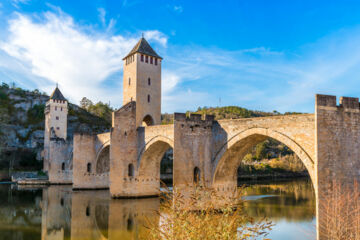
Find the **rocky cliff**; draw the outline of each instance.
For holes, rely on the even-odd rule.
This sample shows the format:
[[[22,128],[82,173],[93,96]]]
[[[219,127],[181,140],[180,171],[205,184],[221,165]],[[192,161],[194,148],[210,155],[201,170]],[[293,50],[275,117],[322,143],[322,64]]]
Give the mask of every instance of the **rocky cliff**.
[[[19,88],[11,87],[3,83],[0,87],[0,170],[10,168],[22,170],[36,168],[41,169],[42,163],[41,151],[43,150],[44,138],[44,108],[49,96],[36,90],[32,91],[27,91]],[[108,131],[110,128],[110,123],[105,120],[90,113],[74,104],[69,103],[68,128],[68,137],[72,138],[74,131],[94,132],[95,133]]]

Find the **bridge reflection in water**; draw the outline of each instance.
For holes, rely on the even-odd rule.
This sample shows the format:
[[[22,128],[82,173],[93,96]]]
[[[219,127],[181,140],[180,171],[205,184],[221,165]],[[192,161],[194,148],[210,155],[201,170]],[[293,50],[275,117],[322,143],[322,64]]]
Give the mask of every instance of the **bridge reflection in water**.
[[[71,186],[53,186],[41,188],[15,188],[2,185],[0,189],[4,196],[8,193],[8,202],[0,205],[0,236],[8,236],[4,239],[35,239],[28,236],[41,232],[41,239],[47,239],[51,240],[66,239],[76,240],[83,239],[122,239],[127,240],[140,239],[140,235],[146,233],[145,225],[147,220],[157,224],[162,221],[155,212],[160,209],[160,198],[130,199],[111,199],[108,191],[72,191]],[[312,227],[315,232],[315,194],[310,180],[297,181],[278,183],[264,183],[248,184],[244,190],[244,211],[249,215],[255,218],[269,217],[276,224],[275,229],[270,234],[269,239],[302,239],[305,229]],[[19,221],[22,210],[28,216],[26,221]],[[28,230],[19,238],[19,234],[24,229]],[[7,232],[10,227],[16,231]],[[40,213],[34,215],[38,209]],[[26,229],[27,223],[31,227]]]
[[[137,239],[141,234],[145,234],[146,228],[145,229],[146,221],[159,222],[159,217],[155,212],[160,210],[160,198],[130,199],[111,199],[109,191],[105,190],[91,191],[72,191],[71,187],[57,186],[51,186],[43,190],[43,198],[42,235],[42,239],[109,239]]]

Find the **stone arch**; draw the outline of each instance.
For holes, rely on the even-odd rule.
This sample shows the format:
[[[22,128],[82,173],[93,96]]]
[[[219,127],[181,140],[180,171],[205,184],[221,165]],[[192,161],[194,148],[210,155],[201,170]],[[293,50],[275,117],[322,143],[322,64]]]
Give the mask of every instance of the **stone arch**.
[[[156,179],[160,179],[160,163],[165,153],[169,148],[173,148],[174,144],[173,140],[164,136],[156,136],[148,141],[145,146],[141,151],[138,158],[139,176],[147,176],[152,177]]]
[[[110,170],[110,144],[107,144],[103,146],[97,155],[96,162],[96,172],[97,174],[109,172]]]
[[[270,137],[284,144],[292,150],[300,158],[310,175],[313,185],[315,182],[315,178],[314,161],[302,147],[302,146],[285,134],[280,132],[265,128],[250,128],[236,134],[224,144],[213,160],[213,170],[212,179],[213,185],[227,183],[236,181],[237,172],[238,166],[249,149],[255,145],[265,140]]]
[[[154,121],[151,115],[147,115],[143,118],[142,125],[143,126],[150,126],[154,125]]]

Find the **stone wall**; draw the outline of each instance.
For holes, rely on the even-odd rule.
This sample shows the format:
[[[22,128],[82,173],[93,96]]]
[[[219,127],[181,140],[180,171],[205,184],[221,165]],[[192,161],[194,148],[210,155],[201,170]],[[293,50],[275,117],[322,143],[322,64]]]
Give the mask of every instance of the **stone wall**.
[[[147,194],[146,190],[146,186],[139,184],[137,176],[138,175],[137,171],[138,137],[139,136],[136,124],[136,102],[130,102],[117,111],[113,113],[113,127],[111,133],[110,163],[110,192],[113,197],[119,197],[136,196],[143,192],[143,194]],[[129,175],[129,167],[131,171],[130,177]]]
[[[211,163],[213,144],[213,134],[212,129],[214,121],[214,116],[205,116],[204,120],[200,114],[192,114],[188,119],[185,114],[175,113],[174,120],[174,160],[173,165],[174,169],[173,176],[173,183],[179,188],[183,188],[192,186],[195,180],[195,168],[199,169],[199,181],[208,186],[211,184],[211,170],[212,168]]]
[[[350,187],[354,187],[354,181],[360,182],[360,150],[359,146],[360,142],[360,115],[359,98],[341,97],[338,106],[335,96],[322,95],[316,95],[315,113],[316,123],[316,185],[318,186],[317,203],[317,214],[318,238],[323,239],[326,234],[318,227],[324,224],[324,219],[321,202],[326,198],[333,181],[341,185],[344,189]]]
[[[109,171],[98,171],[99,165],[98,160],[99,160],[98,156],[101,155],[95,151],[101,152],[102,148],[97,146],[104,146],[104,142],[108,142],[106,138],[110,134],[102,134],[98,135],[86,134],[79,133],[74,135],[74,161],[73,184],[73,189],[103,189],[109,187]],[[109,162],[109,155],[107,159]]]
[[[48,172],[49,182],[52,184],[72,184],[73,174],[73,141],[66,141],[62,139],[58,138],[50,139],[50,144],[49,159],[50,159]]]

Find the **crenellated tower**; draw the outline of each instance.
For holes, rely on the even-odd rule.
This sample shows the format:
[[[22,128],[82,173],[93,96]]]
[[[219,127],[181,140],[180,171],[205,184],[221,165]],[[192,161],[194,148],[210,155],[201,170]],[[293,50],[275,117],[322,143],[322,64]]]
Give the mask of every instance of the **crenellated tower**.
[[[63,95],[57,86],[51,95],[49,99],[46,104],[45,111],[45,122],[44,145],[44,171],[49,171],[50,151],[50,140],[53,138],[58,138],[66,140],[67,136],[67,124],[68,106],[68,102]]]
[[[161,123],[161,63],[162,59],[152,48],[146,40],[142,37],[135,46],[125,58],[123,58],[124,62],[123,81],[123,106],[132,101],[136,101],[136,126],[142,126],[157,125]]]

